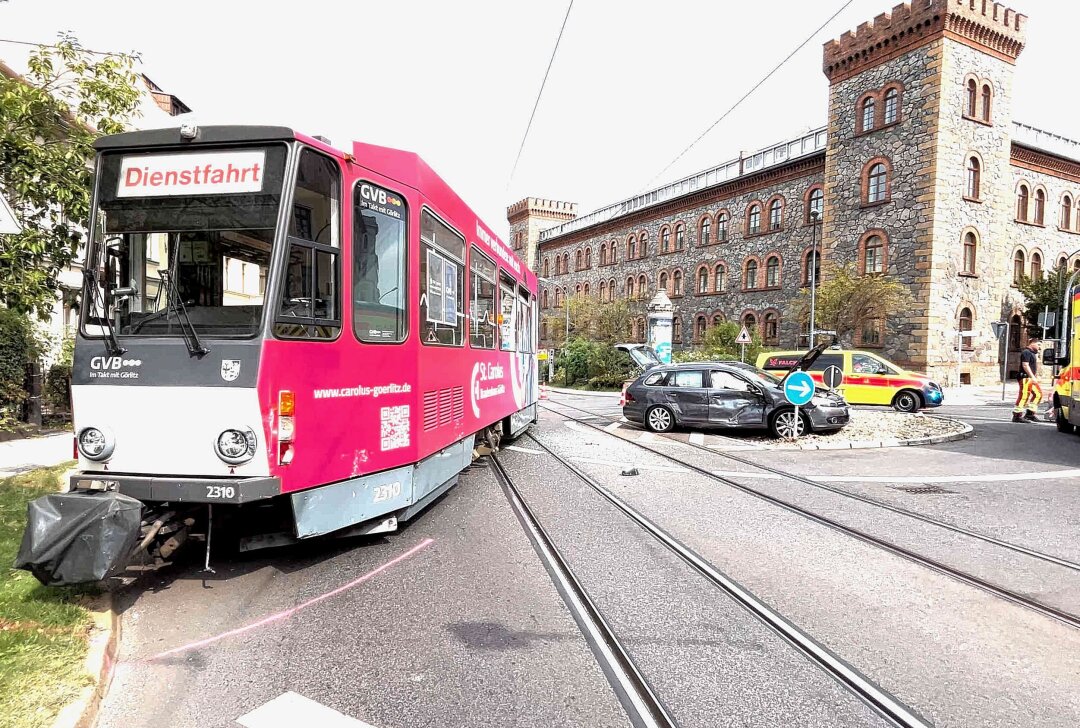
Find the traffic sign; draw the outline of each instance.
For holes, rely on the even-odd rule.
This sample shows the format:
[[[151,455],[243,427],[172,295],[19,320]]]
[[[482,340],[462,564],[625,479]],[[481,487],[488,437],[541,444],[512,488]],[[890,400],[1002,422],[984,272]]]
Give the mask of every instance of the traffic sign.
[[[824,383],[830,388],[834,389],[840,386],[843,382],[843,373],[841,369],[835,365],[831,365],[824,370],[823,375]]]
[[[799,370],[788,375],[784,382],[783,388],[784,394],[788,402],[796,406],[801,406],[807,404],[813,396],[815,389],[813,379],[805,372]]]
[[[5,198],[0,194],[0,234],[16,234],[22,232],[22,227]]]
[[[749,332],[745,325],[743,325],[734,343],[743,344],[743,345],[753,343]]]
[[[1054,327],[1056,322],[1056,312],[1046,311],[1038,314],[1038,326],[1046,329]]]
[[[1002,321],[1002,322],[994,321],[996,322],[991,322],[991,326],[994,333],[996,339],[1000,340],[1006,331],[1008,324]]]

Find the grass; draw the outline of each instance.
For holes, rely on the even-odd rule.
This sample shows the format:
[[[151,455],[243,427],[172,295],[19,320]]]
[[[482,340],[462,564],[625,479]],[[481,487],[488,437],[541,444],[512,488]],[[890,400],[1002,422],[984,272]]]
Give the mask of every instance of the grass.
[[[20,544],[25,524],[26,504],[38,496],[58,490],[61,476],[71,465],[66,464],[53,468],[37,470],[0,481],[0,728],[33,728],[48,726],[62,708],[78,696],[80,690],[92,681],[83,668],[92,618],[81,603],[90,592],[84,588],[44,587],[28,572],[11,569]]]

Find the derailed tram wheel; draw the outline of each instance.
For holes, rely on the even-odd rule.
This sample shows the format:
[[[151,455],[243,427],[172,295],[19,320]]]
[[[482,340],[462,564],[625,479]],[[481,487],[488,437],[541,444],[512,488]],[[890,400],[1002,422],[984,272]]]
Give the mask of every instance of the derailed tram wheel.
[[[769,422],[769,428],[773,437],[781,439],[793,439],[806,433],[806,422],[804,418],[801,414],[796,414],[795,410],[791,409],[785,409],[773,415]]]

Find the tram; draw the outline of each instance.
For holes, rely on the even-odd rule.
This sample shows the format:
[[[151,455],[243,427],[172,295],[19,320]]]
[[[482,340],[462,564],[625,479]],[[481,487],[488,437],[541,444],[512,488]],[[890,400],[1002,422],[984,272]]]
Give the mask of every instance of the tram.
[[[70,479],[73,492],[119,493],[143,504],[139,544],[154,542],[152,529],[177,541],[202,508],[242,529],[248,515],[272,505],[288,526],[249,540],[252,545],[295,541],[324,534],[393,531],[452,486],[480,447],[495,448],[536,421],[538,388],[536,355],[537,277],[417,154],[358,142],[347,153],[284,127],[208,126],[128,132],[98,139],[93,233],[88,250],[71,385],[78,470]]]

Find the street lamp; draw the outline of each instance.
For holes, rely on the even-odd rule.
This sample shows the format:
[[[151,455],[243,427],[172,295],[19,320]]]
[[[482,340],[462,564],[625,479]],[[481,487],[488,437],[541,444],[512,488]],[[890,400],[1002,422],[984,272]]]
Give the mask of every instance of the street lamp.
[[[817,238],[816,233],[819,222],[820,213],[816,210],[811,210],[809,214],[812,227],[812,253],[813,259],[811,267],[811,304],[809,338],[809,348],[812,349],[815,344],[816,318],[816,299],[817,271],[819,260],[817,249]]]

